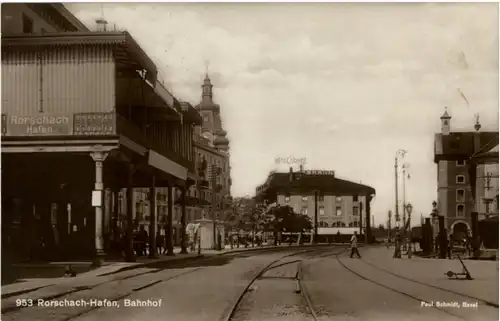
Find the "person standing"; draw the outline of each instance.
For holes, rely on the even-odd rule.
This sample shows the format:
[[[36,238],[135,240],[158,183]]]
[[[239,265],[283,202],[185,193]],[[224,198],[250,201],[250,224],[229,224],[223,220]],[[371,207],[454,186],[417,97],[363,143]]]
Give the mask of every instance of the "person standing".
[[[357,247],[357,233],[355,230],[354,233],[352,237],[351,238],[351,253],[350,258],[353,258],[354,254],[356,254],[358,258],[361,258],[359,251]]]

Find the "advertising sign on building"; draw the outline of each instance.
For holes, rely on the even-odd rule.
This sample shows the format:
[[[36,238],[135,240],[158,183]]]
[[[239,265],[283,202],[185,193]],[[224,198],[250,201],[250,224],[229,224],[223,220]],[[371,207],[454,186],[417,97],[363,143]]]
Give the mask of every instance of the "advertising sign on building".
[[[308,175],[326,176],[334,176],[335,174],[335,172],[331,170],[307,170],[303,172]]]
[[[39,115],[25,116],[11,115],[7,115],[6,126],[7,136],[49,136],[72,135],[73,123],[73,114],[41,114]]]

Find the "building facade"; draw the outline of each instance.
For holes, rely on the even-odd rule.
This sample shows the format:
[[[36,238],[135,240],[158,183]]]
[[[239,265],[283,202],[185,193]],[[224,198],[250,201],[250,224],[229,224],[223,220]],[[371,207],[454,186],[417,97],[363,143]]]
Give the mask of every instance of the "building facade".
[[[366,219],[366,212],[362,210],[365,203],[366,205],[366,197],[354,195],[334,195],[330,193],[320,193],[318,197],[318,227],[324,228],[327,227],[346,227],[355,228],[360,227],[360,222]],[[315,196],[312,190],[302,194],[289,194],[284,192],[277,194],[277,204],[284,206],[289,206],[293,208],[294,212],[307,215],[313,219],[315,208]]]
[[[371,201],[375,195],[375,190],[368,186],[336,178],[333,171],[309,171],[301,169],[295,173],[291,167],[289,173],[271,172],[265,183],[257,188],[256,192],[259,202],[283,206],[290,206],[295,212],[309,216],[314,225],[315,210],[317,205],[317,224],[318,235],[352,234],[356,230],[370,238]],[[318,196],[316,205],[316,193]]]
[[[91,32],[59,4],[3,4],[2,9],[2,93],[2,250],[8,260],[24,260],[42,254],[48,259],[61,259],[83,254],[90,255],[101,261],[106,250],[125,236],[127,259],[134,260],[132,249],[132,235],[138,219],[133,210],[138,208],[133,195],[134,188],[148,188],[150,240],[153,245],[157,227],[156,202],[157,188],[186,190],[196,182],[193,126],[201,124],[201,116],[192,106],[182,104],[165,89],[157,79],[157,67],[128,32]],[[169,196],[168,208],[167,231],[172,229],[174,196]],[[119,216],[120,192],[126,188],[124,216]],[[169,238],[169,252],[173,254]]]
[[[451,117],[446,110],[441,117],[441,133],[435,135],[435,155],[434,160],[438,168],[437,186],[438,206],[438,214],[444,216],[445,227],[449,234],[453,233],[457,238],[461,238],[465,234],[470,233],[471,227],[471,213],[475,211],[479,214],[480,220],[486,212],[494,209],[491,205],[495,198],[494,176],[498,176],[498,169],[494,170],[491,165],[480,164],[475,168],[475,172],[471,177],[471,166],[469,162],[472,156],[488,146],[498,144],[498,132],[481,132],[479,121],[475,126],[476,131],[462,132],[452,132],[451,127]],[[477,193],[475,202],[473,196],[474,188]],[[436,227],[433,233],[437,233]],[[496,178],[497,185],[498,187],[498,178]]]

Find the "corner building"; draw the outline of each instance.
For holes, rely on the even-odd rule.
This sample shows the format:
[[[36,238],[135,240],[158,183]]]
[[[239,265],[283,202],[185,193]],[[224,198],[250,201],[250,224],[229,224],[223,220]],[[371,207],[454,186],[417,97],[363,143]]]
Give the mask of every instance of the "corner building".
[[[314,225],[315,205],[315,191],[318,191],[318,235],[352,234],[356,230],[361,235],[367,235],[369,240],[371,236],[370,226],[371,212],[371,202],[375,195],[375,191],[372,187],[336,178],[333,172],[319,174],[315,171],[304,171],[294,172],[291,167],[289,173],[271,172],[265,183],[257,188],[256,193],[258,201],[270,204],[292,207],[296,213],[308,215]]]
[[[467,131],[453,132],[451,125],[452,118],[446,110],[441,117],[441,133],[435,134],[434,149],[434,161],[438,166],[437,191],[438,214],[444,216],[445,227],[448,234],[453,234],[454,238],[461,239],[466,235],[471,233],[472,224],[471,219],[471,212],[477,212],[479,221],[483,219],[488,215],[498,214],[498,195],[498,149],[496,153],[496,160],[481,161],[472,165],[471,160],[483,153],[491,152],[498,144],[498,132],[480,131],[481,127],[478,119],[474,127],[476,131]],[[434,235],[438,234],[437,221],[434,221]],[[473,188],[476,192],[476,201],[473,200]]]

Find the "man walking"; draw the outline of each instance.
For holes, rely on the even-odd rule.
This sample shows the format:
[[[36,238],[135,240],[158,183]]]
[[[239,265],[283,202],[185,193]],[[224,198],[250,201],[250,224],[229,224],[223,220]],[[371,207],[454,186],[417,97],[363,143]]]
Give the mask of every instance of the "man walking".
[[[353,258],[354,254],[356,254],[358,258],[361,258],[360,254],[357,247],[357,233],[355,230],[354,233],[352,237],[351,238],[351,253],[350,258]]]

